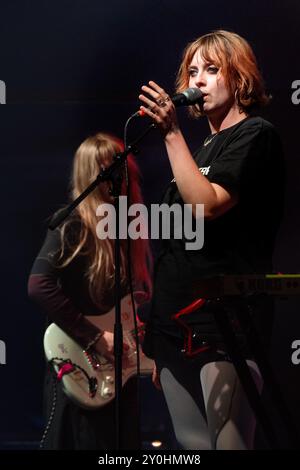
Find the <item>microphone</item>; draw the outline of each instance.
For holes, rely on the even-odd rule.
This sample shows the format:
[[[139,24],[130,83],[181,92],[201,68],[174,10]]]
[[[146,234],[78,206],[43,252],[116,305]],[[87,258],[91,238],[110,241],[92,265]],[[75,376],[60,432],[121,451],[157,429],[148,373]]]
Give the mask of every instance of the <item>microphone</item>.
[[[176,107],[193,105],[202,101],[203,97],[202,93],[199,88],[189,88],[187,89],[181,93],[175,94],[171,99],[175,106]]]
[[[199,88],[191,87],[192,88],[188,88],[182,92],[174,95],[171,99],[175,107],[188,106],[195,105],[193,104],[201,103],[203,100],[203,95]],[[141,110],[139,110],[131,117],[138,116],[142,117],[146,114]]]

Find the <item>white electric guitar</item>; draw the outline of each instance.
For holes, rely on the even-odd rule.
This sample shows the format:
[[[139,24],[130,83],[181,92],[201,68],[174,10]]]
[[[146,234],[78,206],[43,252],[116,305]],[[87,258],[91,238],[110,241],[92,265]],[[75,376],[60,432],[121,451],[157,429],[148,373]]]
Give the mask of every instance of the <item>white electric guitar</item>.
[[[68,397],[78,405],[87,409],[99,408],[112,400],[115,394],[115,377],[114,364],[99,354],[87,352],[53,322],[47,329],[44,336],[44,348],[47,359],[52,362],[56,372],[58,380],[62,380],[63,388]],[[129,379],[137,373],[137,356],[131,298],[128,294],[121,302],[121,313],[123,328],[123,341],[130,347],[123,355],[122,382],[123,386]],[[102,330],[113,332],[115,317],[114,309],[103,315],[85,317]],[[152,373],[153,361],[145,356],[140,347],[140,370],[143,375]],[[140,331],[143,326],[139,326]]]

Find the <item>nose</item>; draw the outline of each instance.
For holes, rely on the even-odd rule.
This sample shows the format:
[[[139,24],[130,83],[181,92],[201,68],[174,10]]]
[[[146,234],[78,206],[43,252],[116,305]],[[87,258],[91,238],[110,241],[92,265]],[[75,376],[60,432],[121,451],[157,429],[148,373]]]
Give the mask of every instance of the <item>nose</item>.
[[[193,77],[191,77],[190,82],[190,86],[194,86],[198,88],[199,88],[206,85],[206,80],[203,71],[198,70],[200,71]]]
[[[199,71],[195,77],[194,78],[194,84],[199,88],[206,85],[206,81],[205,76],[203,71]]]

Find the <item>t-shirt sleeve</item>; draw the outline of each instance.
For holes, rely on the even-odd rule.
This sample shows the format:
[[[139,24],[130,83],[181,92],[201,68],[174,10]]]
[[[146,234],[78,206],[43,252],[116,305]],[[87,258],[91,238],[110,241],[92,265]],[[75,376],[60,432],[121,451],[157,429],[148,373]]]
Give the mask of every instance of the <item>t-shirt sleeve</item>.
[[[229,136],[228,141],[220,154],[216,159],[211,166],[211,171],[209,175],[210,182],[218,184],[228,190],[240,196],[241,190],[247,190],[249,184],[253,184],[266,164],[266,159],[269,153],[269,148],[274,135],[274,130],[272,126],[265,126],[261,120],[250,125],[243,126],[237,129],[233,134]]]
[[[65,293],[62,288],[61,281],[61,269],[58,265],[61,242],[61,237],[59,229],[52,231],[49,230],[43,245],[37,257],[34,262],[28,281],[28,292],[29,296],[48,316],[53,321],[84,348],[89,347],[100,335],[100,330],[87,320],[81,313],[71,300]]]

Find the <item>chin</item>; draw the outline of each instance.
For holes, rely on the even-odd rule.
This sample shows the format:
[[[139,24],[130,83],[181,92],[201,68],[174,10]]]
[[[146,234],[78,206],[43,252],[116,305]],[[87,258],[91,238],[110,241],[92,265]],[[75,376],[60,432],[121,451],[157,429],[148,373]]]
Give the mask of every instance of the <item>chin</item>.
[[[207,105],[204,104],[203,109],[203,113],[205,113],[207,115],[211,114],[215,111],[211,106]]]

